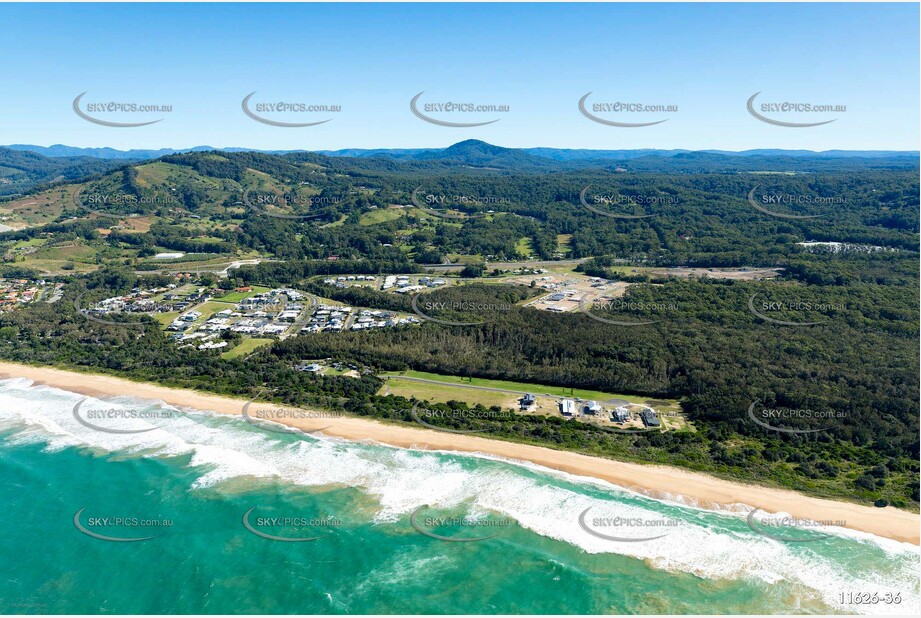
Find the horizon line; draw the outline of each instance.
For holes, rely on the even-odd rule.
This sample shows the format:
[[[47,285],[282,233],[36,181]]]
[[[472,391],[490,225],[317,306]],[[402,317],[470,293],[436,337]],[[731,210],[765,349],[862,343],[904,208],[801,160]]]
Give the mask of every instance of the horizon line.
[[[458,144],[473,141],[511,150],[526,150],[539,148],[594,152],[630,152],[649,151],[722,152],[741,153],[758,150],[790,152],[810,152],[818,154],[833,152],[878,152],[916,154],[921,154],[921,150],[909,150],[890,148],[834,148],[822,150],[813,150],[806,148],[792,148],[758,147],[736,150],[716,147],[704,148],[658,147],[628,148],[588,148],[540,145],[534,146],[503,146],[474,138],[470,138],[442,146],[427,147],[423,146],[405,147],[375,146],[347,146],[336,148],[328,148],[310,149],[262,148],[243,146],[213,146],[205,144],[183,147],[164,146],[154,147],[134,147],[127,149],[110,146],[79,146],[61,143],[46,145],[28,143],[0,144],[0,148],[31,147],[48,149],[58,147],[92,150],[107,149],[123,153],[135,150],[144,151],[172,150],[177,151],[187,151],[195,149],[224,150],[235,150],[255,152],[269,152],[273,151],[290,153],[299,152],[334,152],[346,150],[363,150],[367,151],[382,150],[400,151],[415,150],[444,150]]]

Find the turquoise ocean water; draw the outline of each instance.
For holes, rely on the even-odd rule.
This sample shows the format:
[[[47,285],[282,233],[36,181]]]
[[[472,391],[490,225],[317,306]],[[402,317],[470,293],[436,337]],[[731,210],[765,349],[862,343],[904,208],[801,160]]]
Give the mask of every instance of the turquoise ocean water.
[[[0,613],[554,613],[918,613],[920,557],[916,547],[838,528],[756,531],[746,522],[746,507],[716,513],[540,468],[480,457],[415,451],[267,431],[236,418],[188,411],[151,422],[132,419],[94,422],[107,428],[155,429],[141,433],[108,433],[80,423],[72,411],[82,396],[16,379],[0,382]],[[87,401],[82,408],[173,410],[155,403],[120,398]],[[860,593],[877,594],[877,603],[847,603]]]

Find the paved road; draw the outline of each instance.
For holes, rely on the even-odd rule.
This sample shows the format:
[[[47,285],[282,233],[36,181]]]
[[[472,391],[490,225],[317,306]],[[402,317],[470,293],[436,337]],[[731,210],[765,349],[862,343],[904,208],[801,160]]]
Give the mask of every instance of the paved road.
[[[209,266],[182,268],[183,269],[168,268],[173,265],[165,262],[162,268],[151,271],[134,271],[138,275],[145,275],[156,274],[160,272],[165,271],[171,274],[186,273],[193,273],[197,274],[206,273],[212,273],[225,278],[228,274],[228,270],[238,268],[244,265],[253,265],[265,262],[276,262],[279,260],[255,259],[247,259],[228,262],[223,262]]]
[[[497,268],[505,270],[511,270],[519,268],[544,268],[566,266],[575,266],[591,258],[580,258],[578,259],[557,260],[537,261],[489,262],[486,263],[487,268]]]
[[[293,324],[291,328],[280,336],[279,339],[283,340],[289,337],[298,335],[302,326],[313,313],[315,308],[319,303],[318,298],[311,294],[304,293],[303,299],[307,304]]]

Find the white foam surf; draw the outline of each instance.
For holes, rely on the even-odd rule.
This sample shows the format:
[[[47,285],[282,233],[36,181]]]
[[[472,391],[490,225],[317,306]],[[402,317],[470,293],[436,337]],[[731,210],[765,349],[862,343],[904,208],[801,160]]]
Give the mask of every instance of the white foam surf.
[[[921,609],[918,574],[920,561],[918,547],[839,528],[816,529],[831,536],[827,542],[787,543],[756,534],[744,524],[743,507],[718,513],[687,504],[644,497],[602,482],[553,471],[535,465],[448,453],[424,452],[324,438],[296,438],[261,430],[238,418],[189,411],[152,422],[133,420],[105,421],[108,428],[152,429],[143,433],[117,434],[91,429],[74,418],[73,407],[83,396],[17,379],[0,381],[0,430],[9,442],[41,443],[50,451],[71,447],[138,456],[169,457],[188,454],[191,466],[200,472],[194,487],[207,487],[241,477],[260,477],[305,486],[347,486],[361,489],[378,502],[377,522],[396,522],[425,504],[440,509],[462,508],[473,514],[491,512],[511,519],[533,533],[567,543],[593,554],[613,553],[640,559],[655,568],[692,574],[707,579],[748,579],[770,584],[785,581],[801,587],[836,609],[874,613],[903,613]],[[616,542],[594,536],[579,526],[579,515],[588,508],[592,517],[617,517],[655,521],[672,518],[680,523],[660,538],[637,542]],[[848,606],[840,604],[840,594],[858,591],[902,593],[901,605]],[[176,410],[159,403],[119,397],[104,401],[88,399],[86,407],[147,407]],[[662,530],[621,528],[600,530],[606,534],[635,538],[662,535]]]

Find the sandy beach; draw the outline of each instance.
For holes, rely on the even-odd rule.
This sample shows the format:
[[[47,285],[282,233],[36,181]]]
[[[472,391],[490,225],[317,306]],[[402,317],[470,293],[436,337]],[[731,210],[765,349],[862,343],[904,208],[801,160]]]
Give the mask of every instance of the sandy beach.
[[[796,492],[728,481],[672,467],[628,463],[536,446],[519,444],[469,435],[461,435],[418,428],[386,424],[362,418],[338,417],[339,418],[294,419],[290,424],[304,430],[323,429],[323,434],[356,441],[366,440],[398,447],[486,454],[511,460],[525,461],[572,474],[599,479],[624,487],[643,488],[651,497],[683,496],[702,508],[717,508],[723,505],[746,504],[772,513],[783,512],[803,519],[844,521],[849,528],[904,542],[919,544],[920,515],[890,507],[879,508],[806,496]],[[130,396],[161,401],[172,406],[236,415],[241,415],[245,400],[131,381],[115,377],[0,362],[0,378],[26,378],[40,384],[100,398],[108,396]]]

